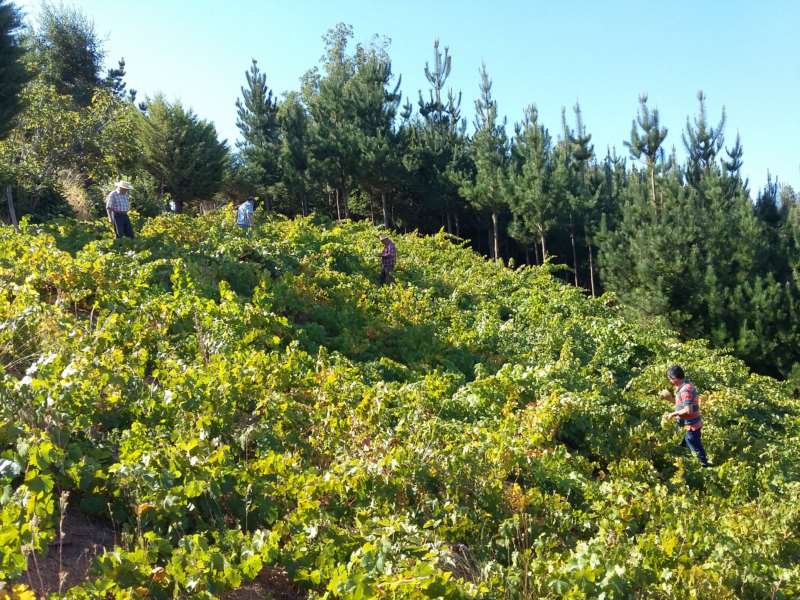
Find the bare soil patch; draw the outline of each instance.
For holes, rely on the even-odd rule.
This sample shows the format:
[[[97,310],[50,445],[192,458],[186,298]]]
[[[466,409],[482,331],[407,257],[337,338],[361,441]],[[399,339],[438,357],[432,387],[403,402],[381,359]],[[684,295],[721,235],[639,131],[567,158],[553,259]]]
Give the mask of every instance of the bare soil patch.
[[[260,600],[264,599],[279,600],[303,600],[308,596],[305,592],[293,584],[284,569],[280,567],[267,567],[251,582],[225,595],[223,600]]]
[[[20,582],[29,583],[40,597],[48,594],[66,590],[86,580],[93,559],[107,549],[112,549],[117,540],[115,532],[107,523],[87,515],[76,509],[68,508],[65,515],[62,540],[51,543],[44,556],[30,557],[28,563],[28,572],[20,578]],[[65,579],[60,585],[61,573]]]

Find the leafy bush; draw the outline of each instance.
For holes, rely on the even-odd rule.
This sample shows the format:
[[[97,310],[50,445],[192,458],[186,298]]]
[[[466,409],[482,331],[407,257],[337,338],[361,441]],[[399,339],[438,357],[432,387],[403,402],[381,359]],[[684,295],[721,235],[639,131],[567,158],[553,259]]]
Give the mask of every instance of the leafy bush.
[[[312,598],[421,597],[468,598],[791,598],[800,595],[800,413],[787,385],[749,373],[741,362],[700,342],[680,343],[660,324],[627,323],[611,296],[589,301],[576,288],[558,283],[545,267],[508,270],[438,236],[398,235],[399,265],[395,283],[378,288],[377,232],[366,223],[331,223],[314,218],[266,220],[248,238],[225,211],[194,217],[171,215],[135,220],[137,239],[114,241],[104,224],[67,221],[0,229],[0,458],[20,468],[0,477],[0,580],[13,581],[25,567],[24,552],[44,549],[56,534],[58,494],[64,489],[80,509],[110,518],[122,531],[119,547],[95,560],[90,579],[68,593],[72,597],[219,597],[267,568],[280,566]],[[702,391],[706,444],[716,468],[702,470],[692,456],[676,447],[680,433],[660,419],[668,407],[655,395],[671,362],[681,362]]]

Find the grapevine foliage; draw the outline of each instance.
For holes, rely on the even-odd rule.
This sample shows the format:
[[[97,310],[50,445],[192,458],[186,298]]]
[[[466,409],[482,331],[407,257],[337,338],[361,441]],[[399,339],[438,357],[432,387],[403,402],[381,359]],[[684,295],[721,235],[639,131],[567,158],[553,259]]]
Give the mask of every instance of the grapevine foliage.
[[[781,383],[750,373],[741,362],[700,342],[681,343],[663,325],[626,322],[611,295],[593,301],[553,277],[547,267],[509,269],[479,257],[445,236],[398,235],[399,266],[394,284],[378,287],[377,231],[366,223],[332,223],[312,218],[266,220],[247,238],[220,212],[196,218],[174,214],[135,222],[136,240],[113,241],[101,224],[63,221],[0,231],[0,581],[19,580],[31,550],[44,550],[57,535],[59,493],[68,491],[71,505],[112,523],[122,531],[118,547],[95,560],[89,579],[65,593],[70,597],[218,597],[276,566],[312,598],[791,598],[800,595],[800,420],[797,403]],[[681,434],[662,419],[665,366],[680,361],[702,392],[705,444],[716,467],[704,471],[678,443]]]

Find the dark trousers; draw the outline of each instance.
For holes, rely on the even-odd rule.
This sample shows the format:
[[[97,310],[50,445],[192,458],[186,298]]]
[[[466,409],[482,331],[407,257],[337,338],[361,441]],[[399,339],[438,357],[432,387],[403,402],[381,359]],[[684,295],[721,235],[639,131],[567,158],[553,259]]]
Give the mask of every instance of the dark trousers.
[[[388,269],[384,267],[381,271],[379,282],[382,286],[387,283],[391,283],[393,279],[392,273],[392,269]]]
[[[133,238],[134,235],[131,223],[127,213],[121,212],[113,212],[113,219],[116,236],[116,238],[127,237]]]
[[[695,453],[703,467],[708,465],[707,457],[702,443],[701,434],[701,430],[694,431],[686,430],[684,438],[681,445],[687,447]]]

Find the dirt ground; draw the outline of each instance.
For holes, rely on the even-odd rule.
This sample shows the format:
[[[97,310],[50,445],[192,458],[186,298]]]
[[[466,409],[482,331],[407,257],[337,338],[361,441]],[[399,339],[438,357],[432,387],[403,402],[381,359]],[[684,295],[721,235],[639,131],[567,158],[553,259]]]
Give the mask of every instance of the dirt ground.
[[[75,509],[67,509],[64,521],[64,536],[59,554],[59,545],[58,541],[51,544],[45,556],[29,559],[28,573],[21,578],[19,582],[30,583],[39,596],[67,590],[85,580],[94,557],[115,545],[117,538],[113,529],[103,522],[92,518]],[[59,572],[65,573],[63,584],[59,587]]]
[[[88,516],[76,509],[67,509],[64,521],[64,536],[59,553],[59,545],[57,541],[51,544],[45,556],[37,556],[36,561],[30,558],[28,572],[16,582],[30,584],[40,598],[52,593],[64,592],[87,579],[92,560],[107,549],[112,549],[118,541],[118,537],[113,529],[104,521]],[[292,583],[284,569],[277,567],[266,567],[254,580],[225,595],[223,600],[303,600],[307,595]],[[64,573],[64,580],[59,587],[59,573]]]
[[[260,600],[264,599],[279,600],[304,600],[307,594],[292,584],[284,569],[278,568],[271,568],[267,567],[253,581],[224,596],[224,600]]]

